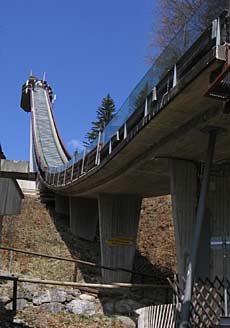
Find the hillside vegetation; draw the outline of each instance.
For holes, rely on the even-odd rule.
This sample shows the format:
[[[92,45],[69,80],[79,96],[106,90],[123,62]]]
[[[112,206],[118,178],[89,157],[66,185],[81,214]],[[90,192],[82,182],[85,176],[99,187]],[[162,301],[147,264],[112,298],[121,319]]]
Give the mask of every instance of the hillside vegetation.
[[[68,219],[64,217],[55,216],[52,210],[48,210],[45,205],[40,203],[37,199],[30,197],[26,197],[24,201],[21,215],[8,217],[3,217],[3,226],[1,240],[1,244],[5,246],[24,249],[30,251],[71,258],[73,257],[89,261],[96,263],[100,263],[100,251],[99,238],[94,242],[88,242],[75,237],[70,231],[68,227]],[[163,269],[174,272],[176,269],[175,246],[174,233],[171,214],[171,200],[169,196],[150,199],[143,200],[137,242],[137,248],[140,254],[149,260],[151,264]],[[56,260],[49,260],[38,257],[33,257],[22,254],[13,253],[13,264],[11,269],[15,272],[30,276],[46,279],[67,280],[72,280],[75,269],[74,264],[64,262]],[[0,260],[1,266],[5,271],[9,270],[9,251],[2,251],[2,255]]]
[[[52,207],[48,208],[37,199],[27,196],[23,202],[22,213],[18,216],[4,217],[2,226],[1,237],[1,246],[18,248],[41,253],[71,258],[76,258],[96,263],[100,263],[100,248],[99,237],[97,237],[95,242],[90,242],[84,241],[74,236],[70,231],[68,227],[68,218],[56,215]],[[137,253],[134,266],[135,270],[152,274],[156,277],[155,282],[164,280],[166,276],[171,275],[176,270],[175,248],[174,233],[171,214],[171,198],[169,196],[143,200],[137,242]],[[0,263],[1,271],[9,272],[19,274],[28,277],[57,280],[72,281],[100,282],[100,271],[94,268],[78,266],[68,262],[31,256],[17,253],[11,253],[7,251],[1,251]],[[19,313],[19,317],[24,319],[34,328],[57,327],[111,327],[111,321],[108,317],[100,319],[77,317],[73,321],[73,316],[67,313],[63,314],[51,315],[44,312],[40,312],[29,307]],[[157,302],[157,297],[163,299],[161,294],[158,290],[154,296],[154,302]],[[114,320],[112,327],[126,327]],[[43,323],[39,318],[43,317]],[[135,299],[138,301],[138,294]]]

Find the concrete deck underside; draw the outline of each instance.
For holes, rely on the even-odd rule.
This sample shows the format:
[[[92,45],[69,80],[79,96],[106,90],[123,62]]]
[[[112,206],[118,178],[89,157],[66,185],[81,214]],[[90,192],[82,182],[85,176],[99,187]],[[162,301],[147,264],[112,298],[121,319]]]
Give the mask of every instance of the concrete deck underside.
[[[178,158],[196,161],[204,161],[208,142],[208,134],[201,131],[205,127],[214,125],[225,129],[224,133],[218,136],[215,157],[215,161],[226,161],[230,160],[230,149],[228,146],[230,139],[230,132],[229,128],[230,118],[230,114],[223,114],[223,101],[217,99],[205,97],[204,95],[209,85],[210,73],[223,63],[218,60],[214,60],[190,83],[180,92],[175,96],[171,95],[172,99],[166,107],[150,120],[148,125],[143,128],[130,142],[128,139],[123,141],[123,147],[115,153],[110,155],[109,159],[101,163],[101,165],[93,169],[83,176],[64,187],[51,187],[57,192],[64,195],[74,196],[95,197],[100,193],[125,193],[138,194],[144,197],[151,197],[170,193],[170,181],[168,163],[168,158]],[[176,94],[176,89],[172,91]]]

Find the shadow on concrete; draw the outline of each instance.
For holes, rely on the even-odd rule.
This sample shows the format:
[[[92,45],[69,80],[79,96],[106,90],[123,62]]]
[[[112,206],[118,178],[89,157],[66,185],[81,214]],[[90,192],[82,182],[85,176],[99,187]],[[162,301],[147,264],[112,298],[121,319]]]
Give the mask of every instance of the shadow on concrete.
[[[128,316],[135,322],[136,322],[138,316],[135,311],[140,308],[160,304],[172,303],[173,295],[172,290],[167,281],[166,277],[173,277],[173,272],[172,272],[166,268],[159,267],[150,263],[147,257],[142,256],[138,250],[136,250],[133,271],[145,273],[146,275],[133,274],[132,279],[132,284],[145,284],[150,285],[146,288],[138,288],[110,290],[101,289],[99,293],[99,297],[103,308],[103,312],[108,315],[116,315],[116,314]],[[154,284],[154,287],[150,286]],[[155,286],[159,284],[159,287]],[[163,284],[165,288],[162,287]]]
[[[67,247],[72,257],[77,259],[94,263],[100,263],[100,243],[99,239],[98,234],[94,242],[84,240],[72,234],[71,230],[69,228],[69,217],[62,214],[56,213],[52,204],[48,204],[47,208],[59,234],[62,239]],[[101,278],[101,273],[99,268],[92,267],[79,264],[77,264],[73,273],[73,281],[80,281],[83,279],[85,282],[90,283],[100,282]]]
[[[172,303],[172,293],[171,288],[151,287],[146,288],[120,289],[113,290],[105,289],[100,289],[98,295],[106,315],[121,314],[122,309],[124,315],[130,315],[135,317],[134,310],[140,307],[153,305],[156,304]],[[68,248],[70,253],[73,258],[100,264],[100,247],[99,234],[98,232],[94,242],[83,240],[72,234],[69,228],[69,221],[68,217],[56,213],[53,206],[49,206],[48,209],[58,232]],[[147,257],[141,255],[138,250],[136,250],[133,271],[146,274],[145,275],[133,274],[131,283],[138,284],[168,285],[166,277],[173,277],[173,272],[167,269],[152,264]],[[77,264],[73,277],[75,281],[81,281],[82,279],[86,282],[91,283],[101,283],[101,270],[98,268],[89,267],[84,265]],[[131,302],[130,308],[132,308],[131,312],[128,311],[129,307],[123,304]],[[130,300],[134,301],[133,304]]]
[[[162,284],[160,285],[168,284],[167,278],[169,278],[173,279],[173,275],[174,275],[173,271],[169,270],[168,268],[157,265],[154,264],[149,261],[148,257],[142,255],[139,251],[140,250],[136,250],[135,256],[134,260],[133,271],[141,273],[143,273],[143,277],[137,274],[133,274],[132,281],[133,283],[150,284]]]

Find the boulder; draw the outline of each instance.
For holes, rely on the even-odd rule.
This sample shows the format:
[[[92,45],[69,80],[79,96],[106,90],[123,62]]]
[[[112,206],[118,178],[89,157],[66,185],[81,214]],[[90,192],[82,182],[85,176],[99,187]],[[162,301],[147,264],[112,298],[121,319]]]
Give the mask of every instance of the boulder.
[[[51,295],[49,290],[45,290],[47,291],[39,291],[35,293],[32,301],[34,305],[40,305],[44,303],[50,303],[51,301]]]
[[[17,299],[17,310],[22,310],[26,307],[28,306],[28,302],[26,300],[22,299]],[[9,303],[4,307],[8,310],[13,310],[13,302],[11,302]]]
[[[22,283],[22,289],[26,290],[32,293],[33,294],[37,291],[38,287],[36,284],[29,283],[25,282],[27,283]]]
[[[17,294],[17,299],[25,299],[29,301],[32,301],[33,297],[33,295],[30,291],[22,289],[18,291]]]
[[[95,299],[95,297],[91,295],[87,294],[81,294],[79,297],[79,299],[84,300],[90,301],[94,301]]]
[[[67,294],[66,298],[66,302],[70,302],[75,299],[76,299],[73,295],[69,294]]]
[[[9,303],[11,300],[8,296],[1,296],[0,299],[0,303],[5,304]]]
[[[115,308],[116,312],[121,313],[130,313],[134,312],[134,311],[142,306],[141,304],[131,299],[122,299],[124,300],[117,301],[115,305]]]
[[[116,320],[117,319],[122,322],[123,325],[127,328],[134,328],[136,327],[136,323],[130,318],[125,316],[116,316]]]
[[[67,304],[66,309],[70,312],[80,315],[94,315],[96,312],[96,307],[94,302],[85,300],[80,300],[74,300]]]
[[[63,290],[52,290],[50,293],[51,298],[51,302],[65,303],[63,302],[65,302],[67,297],[67,293]]]
[[[74,297],[78,298],[79,295],[81,295],[81,293],[79,289],[70,289],[72,290],[68,290],[66,291],[68,295],[72,295]]]
[[[55,302],[59,303],[63,303],[65,302],[67,297],[67,293],[63,290],[62,290],[56,289],[58,290],[52,290],[40,291],[34,294],[33,300],[33,304],[36,305],[40,305],[44,303],[51,303]]]
[[[51,313],[56,313],[60,312],[64,309],[64,305],[60,303],[54,302],[50,302],[52,303],[45,303],[40,306],[41,308],[42,309],[47,311]]]
[[[108,301],[104,303],[103,303],[102,307],[103,305],[103,310],[104,314],[110,315],[114,314],[115,310],[115,304],[113,300],[109,301]]]

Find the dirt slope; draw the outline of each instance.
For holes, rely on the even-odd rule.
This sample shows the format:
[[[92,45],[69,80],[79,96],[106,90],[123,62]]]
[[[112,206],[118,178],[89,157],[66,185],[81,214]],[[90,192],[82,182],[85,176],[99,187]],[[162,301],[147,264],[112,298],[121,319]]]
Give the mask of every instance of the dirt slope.
[[[77,238],[71,234],[67,226],[67,218],[60,217],[55,219],[51,212],[47,210],[46,206],[35,199],[30,197],[26,197],[23,205],[22,214],[18,216],[4,217],[1,242],[5,246],[19,248],[57,256],[72,257],[72,256],[93,262],[100,263],[100,248],[98,237],[95,243],[86,242]],[[143,200],[137,242],[137,247],[141,255],[147,258],[150,263],[161,268],[171,271],[176,271],[175,243],[171,212],[171,198],[168,196]],[[14,253],[13,271],[42,278],[71,280],[74,272],[74,265],[63,262],[31,257]],[[4,251],[0,261],[1,266],[7,271],[9,268],[9,253]]]
[[[171,196],[166,196],[162,197],[158,197],[154,198],[144,199],[142,203],[142,209],[137,242],[138,248],[141,254],[149,259],[151,263],[156,265],[167,270],[175,272],[176,270],[176,254],[175,245],[174,230],[172,218]]]
[[[68,227],[68,218],[55,215],[52,209],[48,209],[35,198],[26,197],[23,204],[22,212],[21,216],[4,217],[2,226],[1,237],[1,244],[5,246],[24,249],[47,254],[61,256],[70,258],[73,257],[89,261],[96,263],[100,263],[100,249],[99,238],[97,237],[95,242],[87,242],[79,239],[72,235]],[[135,267],[139,271],[144,271],[156,275],[156,283],[161,276],[165,277],[173,273],[176,267],[174,234],[171,213],[171,201],[170,197],[161,197],[153,199],[143,199],[137,243],[137,256],[135,262]],[[19,273],[28,277],[34,277],[45,279],[72,281],[74,276],[80,281],[100,282],[100,271],[93,269],[78,266],[77,269],[73,264],[55,260],[49,260],[42,258],[12,253],[13,257],[8,251],[1,251],[0,262],[1,271],[6,271],[14,273]],[[29,307],[18,314],[19,318],[23,318],[31,327],[36,328],[56,327],[57,328],[67,327],[71,328],[78,327],[111,327],[111,318],[105,317],[100,319],[96,318],[74,317],[67,313],[55,315],[33,310]],[[119,328],[126,327],[117,321],[115,321],[112,326]],[[165,299],[161,292],[157,290],[157,294],[154,300],[157,302],[157,297]]]

